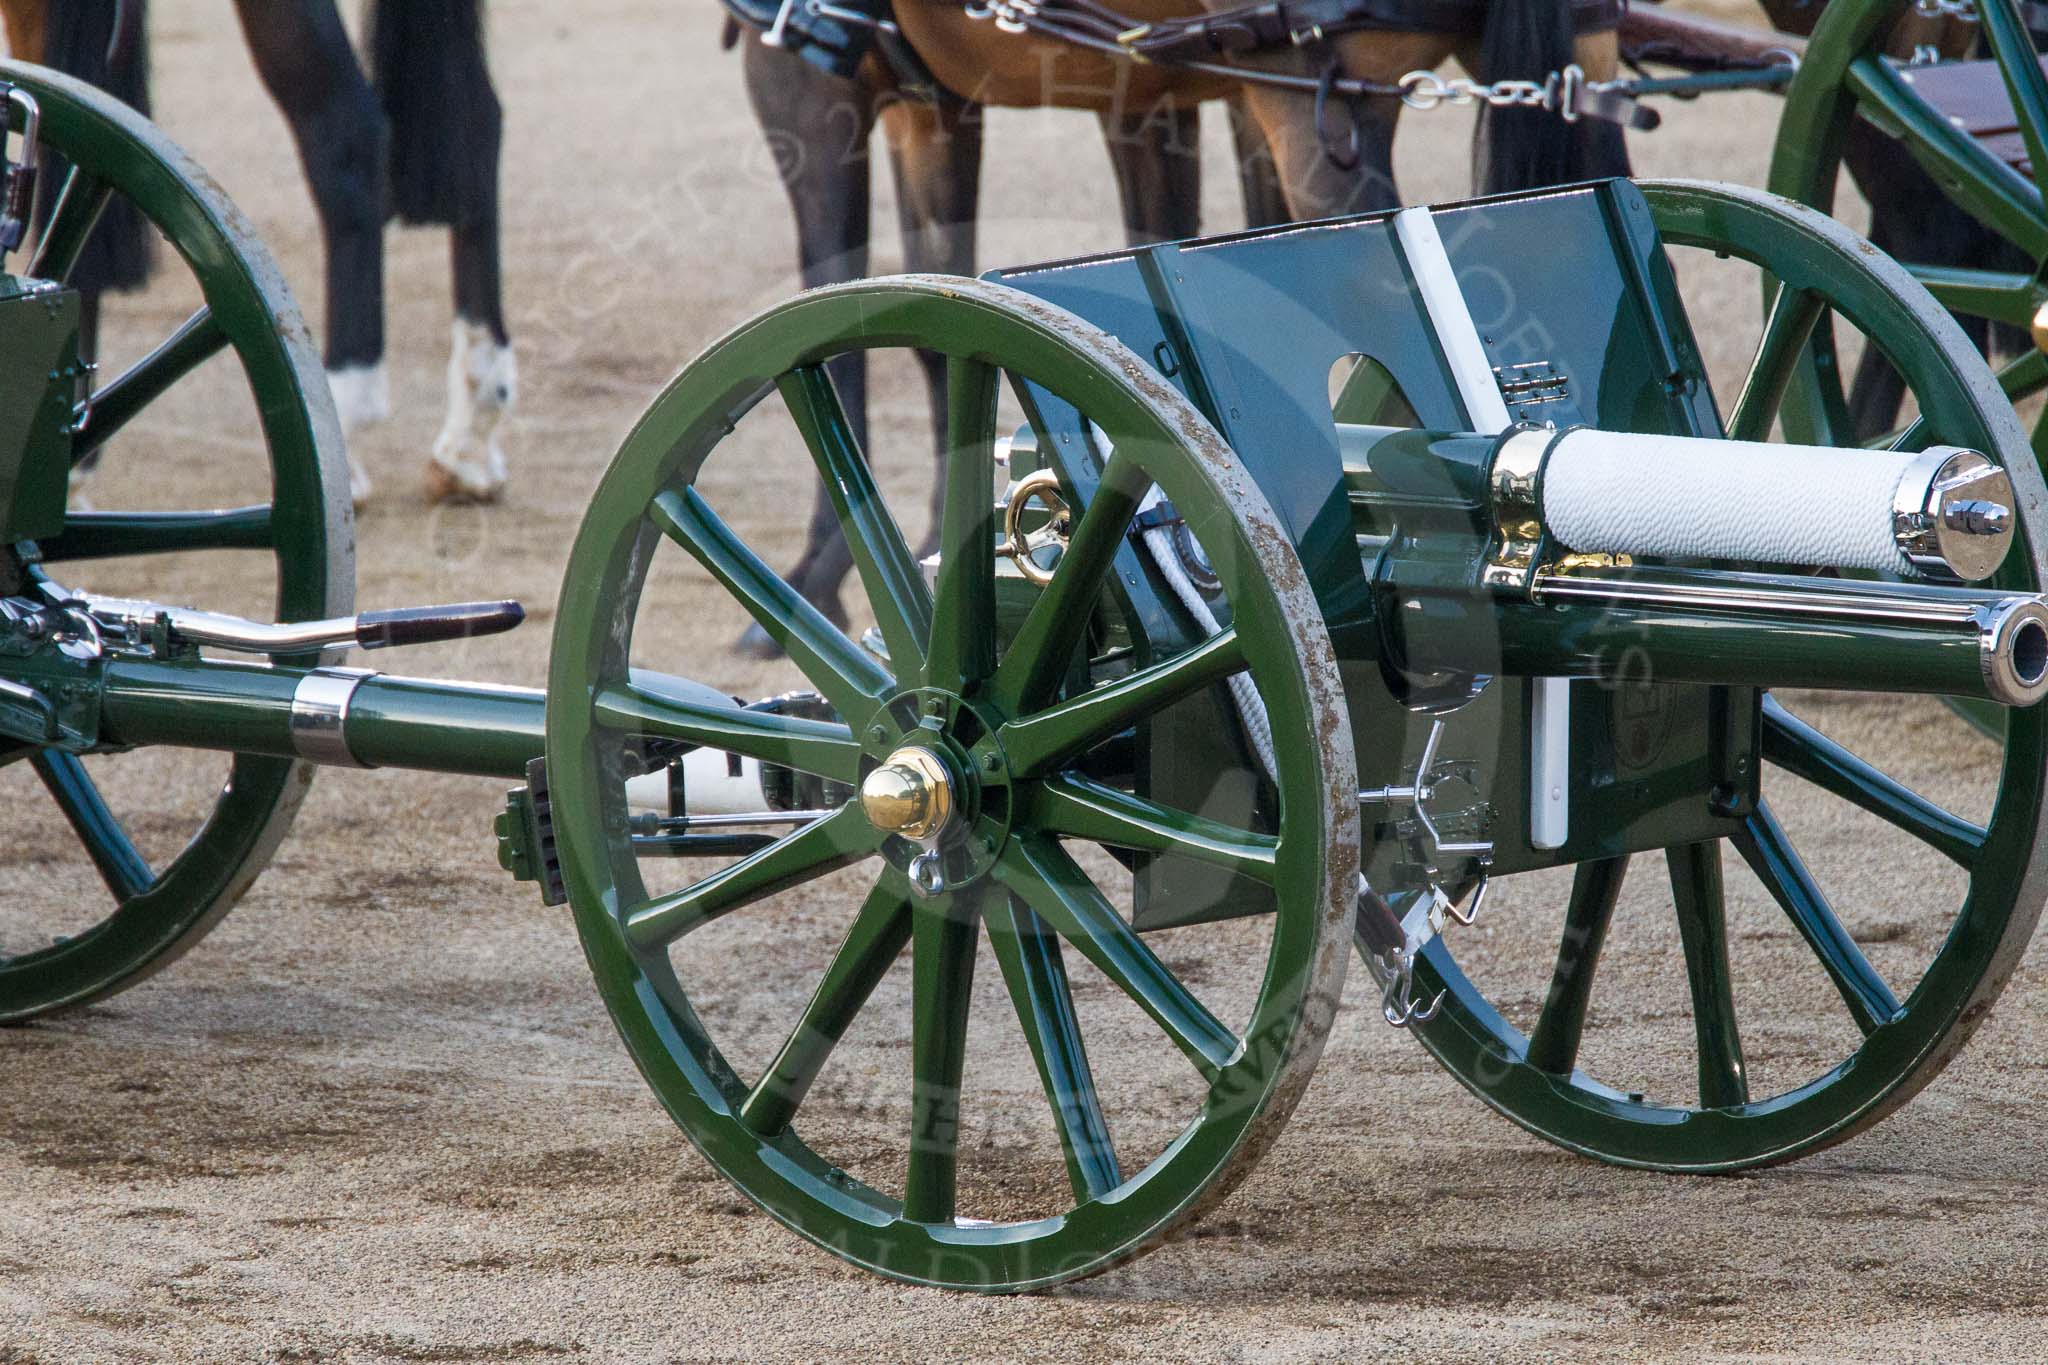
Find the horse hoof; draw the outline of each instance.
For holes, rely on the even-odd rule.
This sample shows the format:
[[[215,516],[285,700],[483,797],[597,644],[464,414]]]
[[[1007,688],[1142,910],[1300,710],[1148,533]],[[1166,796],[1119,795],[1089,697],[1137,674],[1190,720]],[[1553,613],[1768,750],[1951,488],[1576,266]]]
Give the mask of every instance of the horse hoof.
[[[784,657],[784,649],[757,623],[750,624],[734,644],[734,652],[742,656],[762,660],[772,660]]]
[[[492,478],[485,468],[468,460],[452,466],[438,459],[429,460],[424,479],[424,490],[427,500],[434,504],[491,504],[497,501],[503,489],[503,477]]]
[[[373,491],[373,483],[366,470],[351,456],[349,460],[351,505],[355,510],[360,511],[369,501]]]

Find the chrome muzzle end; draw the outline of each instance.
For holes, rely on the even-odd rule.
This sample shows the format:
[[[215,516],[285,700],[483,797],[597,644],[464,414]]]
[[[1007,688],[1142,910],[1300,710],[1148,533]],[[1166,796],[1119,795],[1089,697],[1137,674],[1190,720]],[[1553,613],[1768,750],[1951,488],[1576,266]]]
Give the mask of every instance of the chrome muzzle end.
[[[2010,597],[1987,610],[1980,639],[1980,662],[1991,699],[2011,706],[2031,706],[2048,694],[2048,605],[2038,596]]]

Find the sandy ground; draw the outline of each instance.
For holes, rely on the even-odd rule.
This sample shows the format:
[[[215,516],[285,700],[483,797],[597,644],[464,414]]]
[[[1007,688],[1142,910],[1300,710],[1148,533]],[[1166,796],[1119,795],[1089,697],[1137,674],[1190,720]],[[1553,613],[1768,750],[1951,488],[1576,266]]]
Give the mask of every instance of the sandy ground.
[[[1870,1134],[1789,1168],[1737,1179],[1675,1179],[1609,1169],[1552,1150],[1489,1113],[1378,1017],[1356,970],[1319,1075],[1281,1143],[1196,1237],[1057,1295],[989,1302],[892,1285],[850,1270],[776,1227],[715,1178],[645,1091],[590,986],[570,923],[492,865],[493,782],[378,772],[326,777],[269,873],[218,931],[163,976],[102,1006],[0,1035],[0,1362],[665,1360],[840,1357],[1493,1358],[2021,1358],[2039,1354],[2048,1278],[2039,1244],[2048,986],[2034,956],[1970,1049],[1916,1102]],[[491,510],[428,511],[411,490],[437,422],[445,337],[444,243],[427,232],[393,235],[394,420],[358,441],[382,488],[359,522],[361,600],[383,605],[504,593],[527,600],[536,620],[512,637],[416,653],[410,672],[540,683],[558,574],[584,498],[620,436],[663,379],[710,337],[790,289],[791,238],[783,203],[707,3],[497,1],[495,61],[508,112],[507,279],[524,383],[508,500]],[[256,219],[312,316],[321,306],[317,234],[284,131],[249,70],[224,6],[158,0],[159,115]],[[1004,113],[994,119],[983,260],[1040,259],[1116,242],[1111,184],[1085,117]],[[1901,991],[1938,940],[1951,890],[1869,821],[1788,791],[1786,816],[1855,931]],[[1586,1059],[1680,1087],[1691,1065],[1684,981],[1659,870],[1643,859],[1616,924]],[[1730,861],[1741,1015],[1761,1084],[1790,1085],[1830,1060],[1846,1026],[1785,923]],[[788,1020],[859,888],[832,882],[809,898],[796,933],[759,921],[712,946],[722,1006]],[[1982,805],[1989,748],[1935,711],[1816,704],[1829,726],[1961,810]],[[1643,169],[1761,180],[1774,107],[1743,96],[1670,110],[1667,129],[1637,143]],[[217,476],[234,376],[215,365],[131,443],[175,463],[106,482],[109,503]],[[1510,891],[1464,943],[1511,1013],[1535,1007],[1553,947],[1561,887],[1554,878]],[[724,654],[734,626],[697,593],[652,637],[675,669],[757,695],[777,680]],[[1045,1157],[1038,1096],[1012,1048],[978,1042],[976,1134],[1015,1134],[1019,1161]],[[5,932],[54,931],[95,893],[88,874],[41,852],[6,868]],[[1401,166],[1411,198],[1454,198],[1463,188],[1463,118],[1413,119]],[[166,757],[121,778],[145,849],[181,836],[166,776],[211,781],[207,761]],[[904,373],[887,373],[876,398],[892,488],[916,480],[922,402]],[[1744,354],[1754,293],[1717,286],[1695,297],[1695,323],[1716,354]],[[230,605],[233,567],[202,562],[119,586]],[[139,346],[184,314],[170,283],[115,315],[115,346]],[[750,530],[786,555],[780,477],[749,470]],[[905,1054],[884,1023],[847,1044],[854,1066],[896,1077]],[[887,1150],[889,1086],[848,1116],[848,1142]],[[1211,225],[1239,221],[1212,126]],[[66,848],[46,816],[26,814],[26,847]],[[1131,1027],[1109,1019],[1100,1059]]]

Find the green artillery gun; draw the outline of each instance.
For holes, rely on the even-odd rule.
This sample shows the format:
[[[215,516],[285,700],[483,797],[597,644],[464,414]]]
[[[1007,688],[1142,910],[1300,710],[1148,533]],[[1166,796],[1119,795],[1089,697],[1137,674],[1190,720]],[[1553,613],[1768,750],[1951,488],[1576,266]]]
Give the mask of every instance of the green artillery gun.
[[[346,487],[316,363],[272,266],[207,180],[134,115],[48,72],[7,67],[18,128],[74,169],[23,275],[6,280],[8,446],[0,452],[0,728],[7,758],[32,766],[112,893],[88,926],[0,961],[0,1017],[19,1020],[108,996],[162,965],[219,919],[274,849],[313,765],[413,767],[513,780],[498,827],[502,860],[570,905],[602,997],[654,1092],[710,1162],[779,1220],[852,1262],[915,1282],[1016,1291],[1091,1273],[1151,1247],[1227,1191],[1279,1133],[1322,1050],[1354,943],[1375,981],[1375,1004],[1488,1104],[1551,1142],[1620,1164],[1708,1173],[1782,1161],[1844,1139],[1901,1105],[1952,1056],[2012,972],[2043,904],[2044,488],[2009,403],[1949,316],[1904,271],[1813,210],[1720,185],[1615,183],[1189,242],[962,279],[887,278],[806,294],[744,323],[686,367],[634,427],[600,484],[567,561],[546,693],[344,669],[331,653],[516,625],[511,603],[352,615]],[[263,429],[268,501],[212,512],[66,511],[63,473],[222,348],[238,356]],[[130,196],[189,265],[205,305],[137,366],[75,403],[75,300],[62,281],[99,203]],[[1941,864],[1912,897],[1938,924],[1911,982],[1895,986],[1823,894],[1764,790],[1767,766],[1883,823],[1889,846]],[[914,557],[840,408],[828,367],[849,353],[914,347],[947,358],[949,465],[935,557]],[[1595,968],[1631,856],[1668,863],[1694,1051],[1678,1065],[1583,1048]],[[2003,750],[1968,817],[1919,794],[1794,713],[1786,688],[1928,695],[1978,704]],[[845,629],[795,593],[717,508],[770,450],[801,450],[836,503],[866,597]],[[1723,842],[1752,868],[1825,990],[1832,1026],[1776,1053],[1765,1085],[1742,1047],[1722,876]],[[153,867],[99,791],[167,748],[233,754],[231,777],[191,840]],[[90,590],[102,563],[231,550],[276,572],[275,624]],[[806,681],[800,692],[744,703],[658,656],[713,596],[762,624]],[[1844,346],[1877,345],[1907,377],[1918,419],[1882,449],[1821,440],[1837,374],[1804,344],[1823,320]],[[1774,299],[1749,369],[1717,396],[1685,307],[1746,262]],[[1052,1138],[1049,1181],[1010,1173],[1004,1145],[962,1138],[976,1072],[1045,1096],[1020,1103]],[[1555,969],[1497,993],[1489,924],[1538,916],[1559,922]],[[834,1077],[908,957],[908,1016],[880,1024],[897,1067]],[[768,984],[796,971],[806,988],[784,1017]],[[697,599],[660,585],[674,568],[697,575]],[[819,919],[840,894],[859,908],[829,931]]]

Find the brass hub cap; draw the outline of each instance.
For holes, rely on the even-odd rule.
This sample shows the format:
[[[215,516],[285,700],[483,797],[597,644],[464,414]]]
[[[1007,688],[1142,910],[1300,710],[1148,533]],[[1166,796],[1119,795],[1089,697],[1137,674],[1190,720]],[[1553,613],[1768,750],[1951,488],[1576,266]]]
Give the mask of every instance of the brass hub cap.
[[[944,763],[931,750],[913,744],[894,751],[885,763],[872,771],[861,785],[859,798],[866,818],[879,831],[919,842],[929,842],[943,829],[954,811],[952,781]]]

